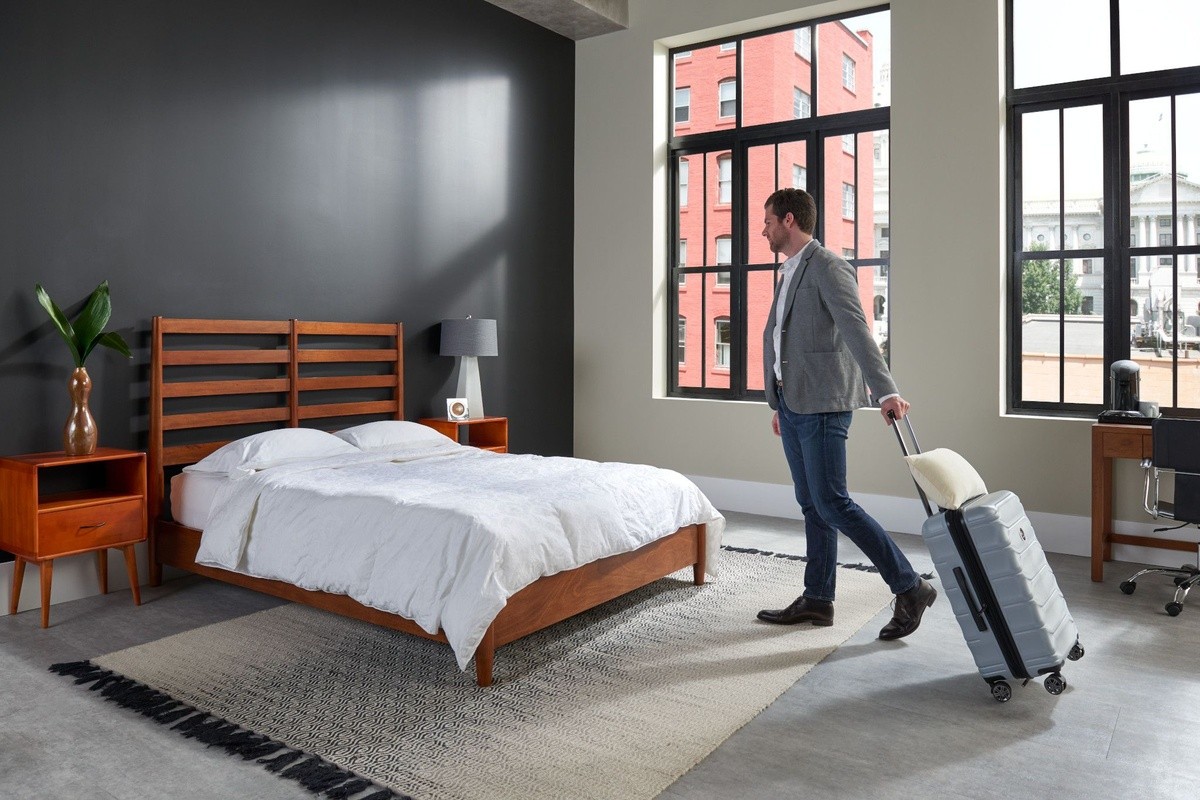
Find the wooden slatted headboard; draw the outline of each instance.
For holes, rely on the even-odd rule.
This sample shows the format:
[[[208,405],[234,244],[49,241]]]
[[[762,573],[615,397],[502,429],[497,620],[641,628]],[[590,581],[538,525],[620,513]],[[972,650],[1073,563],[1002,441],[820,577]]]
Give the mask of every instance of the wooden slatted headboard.
[[[296,427],[307,421],[368,416],[404,419],[403,323],[359,323],[189,319],[154,317],[152,322],[150,390],[149,481],[149,519],[158,521],[163,511],[166,468],[196,462],[233,439],[229,429],[236,426]],[[277,366],[273,375],[229,379],[196,379],[195,370],[248,365]],[[385,398],[346,402],[322,402],[320,393],[333,390],[372,390]],[[219,410],[173,410],[169,401],[184,399],[221,406]],[[175,432],[189,431],[192,440],[181,444],[167,444]],[[386,374],[364,374],[364,364],[391,368]],[[306,375],[304,365],[320,365],[320,375]],[[185,368],[194,371],[190,376],[177,375]],[[253,398],[252,407],[241,407]]]

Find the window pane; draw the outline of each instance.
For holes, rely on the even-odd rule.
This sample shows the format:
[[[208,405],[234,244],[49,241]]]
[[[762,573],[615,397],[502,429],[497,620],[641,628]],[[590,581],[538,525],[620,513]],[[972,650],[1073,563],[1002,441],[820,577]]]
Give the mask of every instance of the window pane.
[[[823,244],[835,253],[841,253],[846,249],[855,249],[856,224],[854,219],[843,214],[844,186],[849,185],[853,189],[856,179],[856,158],[844,152],[840,135],[824,139],[824,151],[825,185],[824,198],[818,198],[817,209],[818,230]]]
[[[875,70],[890,63],[890,12],[882,11],[818,25],[817,71],[821,89],[818,95],[818,116],[860,109],[890,105],[890,81],[886,81]],[[847,86],[847,76],[853,72],[853,84]]]
[[[1200,38],[1200,17],[1194,0],[1119,0],[1121,72],[1127,74],[1200,65],[1200,52],[1195,45]]]
[[[704,156],[707,173],[705,228],[697,224],[695,230],[699,241],[706,241],[705,252],[698,255],[703,265],[708,266],[716,265],[717,252],[714,243],[717,237],[732,235],[731,207],[730,202],[732,191],[731,160],[727,151],[716,153],[709,153]],[[725,179],[721,180],[723,168]]]
[[[1170,98],[1160,97],[1129,102],[1130,155],[1129,196],[1131,240],[1136,248],[1155,247],[1172,242],[1173,224],[1170,201],[1171,149],[1170,135],[1171,117]],[[1163,274],[1158,274],[1158,257],[1137,254],[1136,250],[1133,254],[1136,277],[1131,298],[1148,297],[1149,287],[1156,285],[1160,290],[1170,280]]]
[[[1065,213],[1066,224],[1064,249],[1082,249],[1102,247],[1103,243],[1103,121],[1101,105],[1065,109],[1063,122],[1064,136],[1064,194],[1066,202]]]
[[[750,38],[743,41],[742,69],[743,81],[742,125],[755,125],[799,118],[796,113],[799,98],[795,95],[799,91],[810,98],[812,89],[812,69],[809,60],[796,52],[796,35],[794,31],[783,31],[775,34]],[[811,116],[811,100],[809,100],[809,113],[802,116]]]
[[[712,388],[728,388],[730,384],[730,374],[727,366],[723,367],[716,364],[717,344],[715,337],[717,318],[728,320],[730,314],[729,295],[728,288],[716,286],[716,275],[712,273],[704,274],[706,302],[705,307],[705,327],[707,331],[707,351],[704,355],[704,386]]]
[[[1021,146],[1022,169],[1021,176],[1023,227],[1024,235],[1023,248],[1027,250],[1059,249],[1058,233],[1060,204],[1059,167],[1059,111],[1053,111],[1026,113],[1021,116],[1022,135]]]
[[[700,388],[703,375],[701,365],[701,353],[699,348],[701,332],[695,321],[702,319],[701,310],[703,299],[703,292],[698,290],[689,290],[680,285],[677,290],[678,298],[677,337],[682,340],[682,349],[676,353],[677,362],[676,367],[677,385],[681,388]],[[689,283],[696,288],[702,285],[703,275],[689,275]]]
[[[1064,373],[1064,400],[1068,403],[1099,404],[1103,402],[1104,383],[1107,379],[1103,358],[1103,337],[1105,322],[1103,315],[1103,258],[1073,259],[1066,262],[1068,273],[1065,330],[1066,363]]]
[[[674,87],[688,87],[690,101],[690,116],[687,122],[676,120],[673,131],[675,135],[693,134],[728,128],[734,125],[734,117],[722,118],[718,117],[720,101],[718,94],[720,83],[736,78],[737,52],[722,52],[718,45],[691,51],[691,57],[686,59],[675,59],[673,63]],[[676,98],[676,109],[679,104]]]
[[[867,320],[873,336],[879,346],[884,357],[890,365],[889,318],[890,299],[889,288],[889,266],[884,264],[878,266],[860,269],[860,286],[865,276],[869,278],[871,287],[871,305],[867,310]],[[867,270],[868,274],[864,276],[863,270]]]
[[[773,306],[775,279],[775,269],[749,271],[747,278],[747,314],[745,336],[747,353],[746,368],[746,387],[750,390],[764,390],[764,376],[762,365],[763,351],[762,336],[769,316],[773,311]]]
[[[1022,363],[1022,400],[1031,401],[1060,402],[1060,354],[1062,339],[1060,327],[1060,288],[1059,283],[1060,261],[1056,259],[1033,259],[1022,263],[1020,308]]]
[[[863,134],[864,142],[870,137],[874,151],[885,153],[884,158],[876,160],[872,167],[872,181],[869,207],[864,197],[860,213],[864,215],[860,222],[860,251],[871,257],[886,257],[890,251],[889,203],[890,181],[890,172],[887,159],[889,133],[885,131],[876,131],[869,134]],[[869,210],[871,219],[865,218]]]
[[[1013,60],[1014,88],[1018,88],[1104,77],[1111,75],[1109,0],[1056,0],[1052,3],[1041,0],[1013,0]]]

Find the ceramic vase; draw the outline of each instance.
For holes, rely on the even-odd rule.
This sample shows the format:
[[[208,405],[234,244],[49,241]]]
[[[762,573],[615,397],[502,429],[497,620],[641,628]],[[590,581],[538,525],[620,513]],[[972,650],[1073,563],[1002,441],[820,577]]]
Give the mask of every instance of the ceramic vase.
[[[63,445],[65,453],[72,456],[92,454],[96,449],[98,438],[98,429],[88,407],[88,400],[92,386],[86,368],[78,367],[73,371],[68,384],[68,388],[72,404],[71,411],[63,430]]]

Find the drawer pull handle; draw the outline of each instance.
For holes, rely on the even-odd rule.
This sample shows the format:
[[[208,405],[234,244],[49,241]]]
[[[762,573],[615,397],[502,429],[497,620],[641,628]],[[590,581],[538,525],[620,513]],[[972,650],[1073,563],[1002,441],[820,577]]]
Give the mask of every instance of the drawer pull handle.
[[[79,526],[78,532],[82,533],[86,531],[100,528],[106,525],[106,522],[100,522],[88,525],[83,525]]]

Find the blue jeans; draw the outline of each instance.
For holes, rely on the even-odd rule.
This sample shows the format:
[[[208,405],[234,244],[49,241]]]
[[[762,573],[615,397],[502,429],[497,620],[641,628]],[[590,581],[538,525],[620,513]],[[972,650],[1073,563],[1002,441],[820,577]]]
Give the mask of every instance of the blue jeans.
[[[830,601],[834,600],[837,563],[837,530],[842,531],[872,562],[895,595],[917,587],[920,577],[879,523],[849,497],[846,485],[846,444],[853,411],[797,415],[786,406],[781,393],[779,400],[779,424],[784,451],[793,479],[796,497],[804,515],[808,557],[803,595],[816,600]]]

